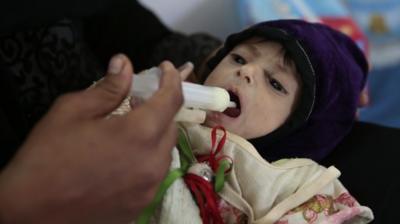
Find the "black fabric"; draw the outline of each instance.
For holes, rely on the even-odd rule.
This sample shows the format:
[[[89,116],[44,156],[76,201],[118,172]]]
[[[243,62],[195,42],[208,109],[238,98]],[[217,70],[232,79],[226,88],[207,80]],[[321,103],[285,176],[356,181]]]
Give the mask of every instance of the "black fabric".
[[[42,28],[43,26],[51,24],[64,18],[76,19],[80,19],[91,16],[96,13],[107,9],[113,1],[107,0],[56,0],[58,1],[50,0],[3,0],[0,4],[0,34],[9,34],[15,32],[24,31],[31,29]],[[123,0],[115,0],[115,2],[125,1]]]
[[[28,130],[26,120],[21,111],[22,111],[17,100],[17,86],[14,77],[5,75],[7,71],[0,69],[0,123],[1,127],[0,132],[0,168],[4,166],[11,158],[15,154],[15,149],[19,147],[22,142],[23,138]]]
[[[86,41],[95,54],[99,59],[101,63],[106,65],[111,56],[117,53],[124,53],[132,60],[135,70],[138,71],[148,68],[154,64],[149,64],[149,59],[152,55],[153,49],[158,43],[172,33],[152,12],[140,5],[137,1],[131,0],[108,0],[111,4],[107,10],[98,12],[84,20],[84,34]]]
[[[59,0],[55,1],[49,0],[8,0],[0,2],[0,35],[7,35],[17,32],[39,29],[64,19],[79,21],[83,27],[83,36],[90,47],[102,64],[106,64],[111,56],[117,53],[125,53],[132,59],[136,69],[140,70],[149,67],[146,63],[152,47],[171,32],[153,13],[134,0]]]
[[[169,60],[177,66],[181,65],[188,61],[193,62],[195,72],[197,72],[203,64],[206,58],[218,47],[223,43],[214,37],[204,33],[197,33],[190,35],[186,35],[175,32],[167,36],[154,47],[153,51],[151,56],[146,64],[152,65],[156,65],[165,60]]]
[[[400,200],[400,178],[398,172],[400,170],[398,153],[400,149],[400,129],[390,128],[363,122],[356,122],[350,133],[322,163],[325,166],[333,165],[339,169],[342,173],[340,180],[353,196],[362,204],[371,208],[374,213],[375,217],[374,223],[396,223],[393,221],[398,219],[397,215],[398,203]]]
[[[64,93],[85,88],[90,85],[93,81],[100,79],[102,73],[101,68],[83,42],[82,38],[79,34],[79,26],[69,20],[64,19],[58,22],[38,28],[15,32],[5,35],[0,35],[0,52],[1,84],[0,94],[3,99],[1,101],[1,107],[8,125],[2,125],[2,133],[15,133],[14,150],[18,148],[30,130],[49,108],[54,100],[60,95]],[[10,156],[10,148],[6,149],[2,148],[1,153],[5,151],[6,155],[0,155],[1,159],[0,166],[3,166]]]

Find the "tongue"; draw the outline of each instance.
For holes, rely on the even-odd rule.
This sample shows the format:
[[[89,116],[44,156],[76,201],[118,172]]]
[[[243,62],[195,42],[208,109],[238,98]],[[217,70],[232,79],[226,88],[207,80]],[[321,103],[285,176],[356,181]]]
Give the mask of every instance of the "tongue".
[[[241,112],[240,109],[236,108],[227,108],[223,113],[228,116],[231,117],[237,117],[239,116]]]

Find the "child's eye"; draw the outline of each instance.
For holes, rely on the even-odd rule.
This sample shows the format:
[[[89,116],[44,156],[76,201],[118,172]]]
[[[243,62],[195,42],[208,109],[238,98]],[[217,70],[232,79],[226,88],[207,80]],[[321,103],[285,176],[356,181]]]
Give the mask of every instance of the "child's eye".
[[[275,90],[283,94],[288,94],[287,90],[285,88],[277,79],[273,78],[273,75],[269,72],[265,70],[264,71],[265,77],[268,84]]]
[[[234,54],[233,52],[232,56],[233,60],[237,63],[243,65],[247,63],[245,59],[241,56],[237,54]]]
[[[269,78],[269,82],[272,87],[276,90],[285,94],[287,94],[287,91],[286,90],[280,82],[273,78]]]

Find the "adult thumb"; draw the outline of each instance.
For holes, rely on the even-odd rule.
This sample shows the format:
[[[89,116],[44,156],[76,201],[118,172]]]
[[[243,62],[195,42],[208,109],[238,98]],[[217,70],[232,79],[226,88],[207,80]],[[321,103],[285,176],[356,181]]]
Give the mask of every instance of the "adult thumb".
[[[85,93],[86,108],[89,110],[91,115],[98,116],[103,116],[107,115],[117,108],[122,102],[128,94],[130,89],[132,79],[133,69],[132,65],[130,61],[126,56],[122,54],[118,54],[111,59],[109,63],[108,70],[106,76],[101,80],[92,88],[88,89]]]

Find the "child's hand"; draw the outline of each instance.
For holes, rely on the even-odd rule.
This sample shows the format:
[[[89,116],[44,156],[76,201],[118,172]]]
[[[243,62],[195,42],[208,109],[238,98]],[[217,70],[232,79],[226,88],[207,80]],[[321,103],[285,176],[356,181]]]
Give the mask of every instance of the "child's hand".
[[[183,122],[187,122],[197,124],[204,123],[206,116],[206,112],[201,110],[188,109],[184,107],[180,109],[175,118],[176,121]],[[186,80],[192,73],[194,67],[192,63],[188,62],[178,68],[179,73],[182,81]]]

